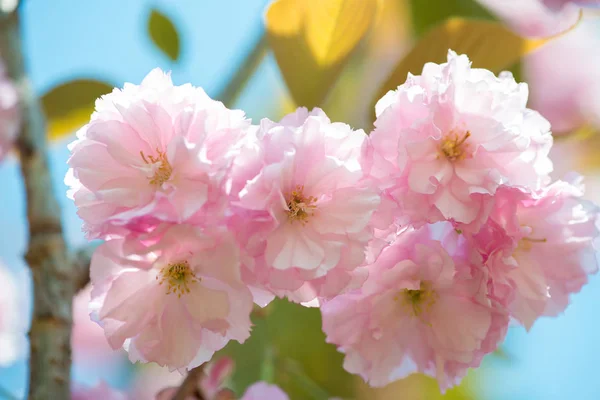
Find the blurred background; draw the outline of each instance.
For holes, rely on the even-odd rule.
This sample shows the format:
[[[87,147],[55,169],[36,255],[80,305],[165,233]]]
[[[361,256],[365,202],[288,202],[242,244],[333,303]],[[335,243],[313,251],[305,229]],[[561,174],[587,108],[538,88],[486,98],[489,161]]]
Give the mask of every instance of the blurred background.
[[[49,122],[49,154],[55,190],[61,204],[66,240],[72,250],[86,244],[73,202],[67,199],[63,178],[67,170],[68,144],[74,137],[74,131],[89,118],[95,98],[126,82],[139,83],[154,66],[171,71],[175,84],[191,82],[230,107],[242,108],[255,123],[265,116],[276,120],[299,105],[320,105],[333,120],[342,120],[367,131],[371,130],[374,101],[410,48],[449,18],[464,17],[495,21],[509,32],[530,34],[526,27],[489,5],[490,0],[377,0],[377,9],[368,9],[369,0],[353,2],[370,20],[351,22],[335,41],[339,54],[324,54],[316,68],[285,52],[296,21],[265,20],[266,0],[126,0],[24,0],[21,5],[21,26],[29,77],[44,106]],[[470,399],[475,400],[600,399],[597,361],[600,356],[600,311],[600,278],[595,275],[562,316],[538,321],[529,333],[519,327],[511,328],[501,350],[486,357],[481,368],[471,372],[462,385],[441,396],[434,381],[417,375],[380,390],[371,390],[341,370],[341,355],[323,341],[318,310],[304,309],[281,301],[254,317],[255,332],[245,347],[230,345],[223,352],[237,361],[232,386],[266,378],[277,381],[295,399],[324,399],[332,397],[367,399]],[[530,83],[530,106],[540,111],[552,122],[555,134],[555,179],[574,169],[586,177],[588,198],[600,202],[600,57],[600,13],[586,10],[576,28],[530,52],[524,44],[507,66],[520,80]],[[91,386],[102,380],[140,400],[150,399],[161,388],[181,382],[181,376],[151,365],[131,365],[123,353],[110,351],[101,330],[87,319],[87,292],[82,292],[75,301],[73,380]],[[27,242],[25,196],[17,158],[12,154],[0,166],[0,261],[21,285],[23,315],[30,315],[30,277],[22,258]],[[0,369],[0,399],[24,399],[27,369],[25,360]],[[289,360],[289,366],[274,371],[269,360],[274,347]],[[318,75],[321,88],[307,88],[312,73]],[[286,33],[267,44],[266,31]],[[322,44],[326,30],[316,30],[312,38]],[[492,51],[504,52],[502,42],[488,44]]]

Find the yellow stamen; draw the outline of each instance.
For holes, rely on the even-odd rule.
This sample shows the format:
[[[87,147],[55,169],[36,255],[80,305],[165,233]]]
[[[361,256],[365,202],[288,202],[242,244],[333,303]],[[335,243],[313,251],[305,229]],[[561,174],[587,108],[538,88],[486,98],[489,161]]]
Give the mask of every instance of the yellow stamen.
[[[190,285],[198,282],[200,278],[198,279],[190,267],[188,261],[180,261],[182,262],[171,263],[161,269],[159,274],[156,278],[161,286],[165,282],[168,286],[166,294],[176,293],[179,298],[186,293],[190,292],[189,284]]]
[[[172,172],[172,168],[166,156],[166,153],[161,151],[157,149],[156,151],[158,155],[157,157],[150,155],[146,156],[143,151],[140,151],[140,154],[144,162],[149,165],[154,164],[161,163],[155,171],[153,176],[149,180],[150,184],[159,186],[161,185],[170,179]]]
[[[524,237],[519,241],[518,248],[519,250],[528,251],[533,247],[533,244],[538,243],[546,243],[548,239],[544,238],[536,238]]]
[[[428,310],[435,302],[437,298],[436,292],[431,287],[431,283],[421,280],[419,289],[404,289],[400,294],[395,297],[395,300],[402,300],[404,305],[410,308],[414,316],[419,317],[423,312]]]
[[[440,147],[441,152],[448,160],[452,162],[456,161],[461,160],[467,157],[466,149],[467,147],[466,141],[472,134],[468,131],[461,137],[453,132],[452,132],[442,140],[441,149]]]
[[[288,210],[287,210],[289,222],[299,221],[303,224],[306,224],[309,216],[314,215],[314,211],[316,208],[316,204],[317,198],[312,196],[305,197],[303,193],[304,186],[298,184],[288,197],[287,204]]]

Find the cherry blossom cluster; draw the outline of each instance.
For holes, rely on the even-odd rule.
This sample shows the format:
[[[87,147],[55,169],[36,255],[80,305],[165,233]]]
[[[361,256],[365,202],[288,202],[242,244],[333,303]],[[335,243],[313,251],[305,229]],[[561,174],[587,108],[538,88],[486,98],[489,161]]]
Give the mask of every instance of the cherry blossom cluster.
[[[436,377],[443,390],[453,385],[500,344],[511,320],[530,327],[538,317],[558,315],[569,303],[569,294],[579,291],[597,267],[595,241],[598,236],[596,206],[583,200],[581,181],[576,177],[551,183],[552,164],[548,156],[552,141],[549,122],[527,107],[527,85],[516,83],[510,74],[471,68],[468,57],[449,52],[447,64],[426,63],[420,76],[409,75],[406,82],[377,102],[375,129],[369,134],[329,120],[322,110],[301,108],[277,122],[266,119],[253,126],[240,110],[230,110],[189,83],[178,87],[160,69],[153,70],[140,85],[128,84],[97,100],[96,110],[71,147],[70,168],[66,180],[88,238],[104,240],[91,259],[91,317],[102,326],[112,348],[126,348],[132,361],[155,362],[174,370],[187,370],[206,362],[232,339],[242,343],[250,336],[252,305],[266,306],[275,296],[321,309],[326,338],[345,354],[344,368],[378,387],[417,371]]]

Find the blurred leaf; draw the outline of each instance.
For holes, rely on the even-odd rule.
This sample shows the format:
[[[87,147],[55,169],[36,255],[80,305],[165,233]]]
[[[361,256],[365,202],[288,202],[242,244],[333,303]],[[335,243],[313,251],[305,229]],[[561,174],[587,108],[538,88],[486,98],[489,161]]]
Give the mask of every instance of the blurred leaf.
[[[178,32],[172,21],[165,15],[156,9],[152,9],[150,15],[148,22],[148,31],[151,38],[155,45],[168,57],[173,61],[177,61],[180,55],[180,41]]]
[[[371,388],[361,380],[357,380],[357,400],[395,400],[399,399],[414,400],[475,400],[476,398],[471,389],[472,381],[478,380],[473,378],[475,371],[470,369],[467,376],[458,386],[456,386],[447,390],[445,394],[441,394],[439,388],[437,381],[433,378],[420,374],[413,374],[403,379],[394,382],[382,388]]]
[[[410,0],[410,5],[415,36],[420,37],[432,27],[452,17],[464,17],[491,20],[495,20],[494,16],[484,7],[475,0]]]
[[[354,397],[354,377],[342,369],[343,355],[337,352],[334,346],[326,343],[324,335],[321,330],[321,319],[319,310],[315,308],[307,308],[282,300],[275,300],[267,309],[263,316],[253,315],[254,327],[250,338],[242,345],[236,342],[231,342],[218,355],[228,355],[235,360],[236,365],[232,381],[234,389],[240,396],[250,384],[260,380],[265,380],[279,385],[294,400],[326,400],[331,397]]]
[[[310,108],[321,104],[338,77],[349,56],[367,32],[374,19],[379,0],[277,0],[271,4],[266,13],[265,20],[269,42],[287,85],[296,103]]]
[[[48,135],[50,139],[57,139],[71,134],[89,121],[91,115],[94,110],[95,100],[102,95],[112,91],[113,86],[107,83],[95,80],[79,79],[59,85],[42,96],[41,100],[42,106],[48,121]]]
[[[446,61],[448,49],[452,49],[458,53],[468,55],[474,67],[488,69],[497,74],[504,69],[511,66],[525,55],[538,48],[552,38],[538,39],[529,39],[521,37],[511,31],[499,22],[478,20],[470,20],[462,18],[451,18],[442,24],[429,31],[397,65],[390,76],[381,87],[372,103],[373,105],[388,91],[394,89],[405,81],[409,72],[416,75],[420,74],[425,63],[429,62],[442,63]]]

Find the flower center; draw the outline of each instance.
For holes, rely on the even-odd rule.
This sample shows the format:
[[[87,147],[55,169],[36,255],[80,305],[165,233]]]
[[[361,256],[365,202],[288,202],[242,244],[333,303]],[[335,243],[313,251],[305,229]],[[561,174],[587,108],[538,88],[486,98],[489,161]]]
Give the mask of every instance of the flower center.
[[[200,278],[197,278],[191,269],[188,261],[180,261],[182,262],[171,263],[161,269],[159,274],[156,278],[161,286],[165,282],[167,285],[167,294],[175,293],[179,297],[186,293],[190,293],[189,285],[198,282]]]
[[[144,152],[140,150],[140,154],[144,162],[149,165],[159,164],[158,166],[154,171],[154,175],[151,177],[149,179],[150,184],[158,186],[162,185],[164,183],[170,179],[172,172],[172,168],[167,158],[165,153],[157,149],[157,158],[151,155],[145,156]]]
[[[396,300],[402,300],[404,305],[408,306],[414,316],[418,317],[425,311],[427,311],[435,302],[437,298],[436,292],[431,288],[431,284],[429,282],[421,281],[419,289],[404,289],[400,294],[395,297]]]
[[[448,160],[452,162],[463,159],[467,157],[466,151],[467,147],[466,141],[470,136],[471,134],[468,130],[462,137],[454,132],[450,132],[442,141],[440,149],[442,153]]]
[[[288,197],[287,204],[288,210],[287,210],[289,222],[299,221],[303,224],[306,224],[309,216],[314,215],[314,211],[316,208],[315,202],[318,200],[312,196],[305,197],[303,193],[304,186],[298,184]]]

